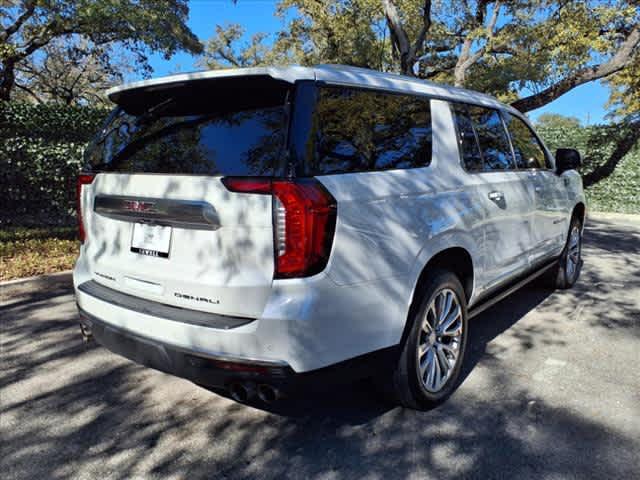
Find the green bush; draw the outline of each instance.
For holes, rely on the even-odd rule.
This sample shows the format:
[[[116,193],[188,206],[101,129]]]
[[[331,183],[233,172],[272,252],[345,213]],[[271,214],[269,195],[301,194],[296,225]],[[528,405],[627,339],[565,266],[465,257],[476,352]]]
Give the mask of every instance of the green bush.
[[[595,211],[603,211],[640,214],[640,147],[625,156],[620,162],[612,175],[587,188],[586,193],[589,209]],[[609,140],[612,127],[599,125],[585,127],[571,128],[563,128],[553,127],[536,129],[552,152],[561,147],[575,148],[579,150],[584,159],[584,164],[580,170],[583,175],[588,173],[594,169],[596,165],[607,159],[614,147]]]
[[[596,211],[640,214],[640,149],[636,148],[636,150],[625,156],[618,165],[612,175],[586,189],[587,198],[590,210]]]
[[[75,179],[82,163],[83,150],[97,130],[106,114],[106,110],[83,107],[71,107],[53,104],[36,105],[10,102],[0,102],[0,184],[3,188],[2,201],[0,212],[0,226],[15,225],[70,225],[74,223],[75,207]]]
[[[73,225],[75,221],[75,179],[82,164],[82,157],[85,146],[99,128],[108,111],[86,107],[71,107],[53,104],[36,105],[3,101],[0,105],[0,184],[3,188],[0,209],[0,227],[15,225],[30,226]],[[636,150],[621,161],[613,175],[587,189],[587,196],[592,210],[640,213],[640,149]],[[592,163],[586,162],[581,171],[585,174],[593,168],[593,162],[604,159],[612,147],[607,142],[608,129],[602,126],[573,128],[540,128],[539,132],[552,151],[559,147],[577,147],[585,158],[591,159]]]

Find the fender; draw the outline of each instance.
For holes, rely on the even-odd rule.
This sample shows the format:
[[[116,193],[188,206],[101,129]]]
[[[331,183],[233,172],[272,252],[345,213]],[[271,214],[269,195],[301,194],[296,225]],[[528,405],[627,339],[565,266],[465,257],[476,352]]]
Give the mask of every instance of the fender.
[[[457,228],[453,228],[428,239],[424,243],[415,260],[414,265],[410,272],[409,279],[411,287],[411,293],[407,301],[405,308],[405,319],[408,319],[409,310],[413,301],[416,290],[419,277],[431,259],[435,257],[438,253],[451,248],[461,248],[467,251],[471,257],[473,270],[472,293],[469,302],[470,305],[474,300],[478,278],[478,274],[481,270],[481,265],[478,264],[478,253],[481,249],[476,240],[468,231]]]

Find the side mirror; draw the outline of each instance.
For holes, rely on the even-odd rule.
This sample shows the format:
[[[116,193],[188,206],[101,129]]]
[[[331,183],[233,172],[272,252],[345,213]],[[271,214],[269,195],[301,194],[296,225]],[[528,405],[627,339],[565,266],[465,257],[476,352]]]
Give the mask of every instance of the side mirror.
[[[573,149],[565,148],[558,148],[555,155],[557,173],[560,174],[568,170],[576,169],[581,166],[582,163],[580,154],[577,150]]]

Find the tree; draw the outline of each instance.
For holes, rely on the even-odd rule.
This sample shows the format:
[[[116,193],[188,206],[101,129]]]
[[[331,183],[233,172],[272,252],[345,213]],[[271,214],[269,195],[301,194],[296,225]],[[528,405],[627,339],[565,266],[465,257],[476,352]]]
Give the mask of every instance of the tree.
[[[17,65],[16,70],[15,90],[13,97],[39,103],[54,102],[69,105],[84,105],[88,104],[99,105],[108,103],[103,93],[106,89],[122,82],[124,73],[133,70],[123,53],[108,45],[96,46],[82,39],[56,39],[42,49],[37,56],[32,56]]]
[[[150,51],[162,51],[167,58],[180,49],[199,54],[203,48],[196,37],[186,25],[188,8],[186,0],[76,0],[71,1],[55,0],[17,0],[0,4],[0,99],[8,100],[15,85],[19,67],[57,39],[79,36],[99,48],[109,45],[117,45],[135,55],[137,66],[142,69],[148,68],[146,55]]]
[[[640,107],[640,2],[636,0],[561,0],[462,0],[458,2],[435,2],[425,0],[280,0],[275,13],[291,20],[269,45],[264,35],[256,36],[248,45],[240,46],[243,30],[218,27],[217,37],[207,45],[203,63],[214,67],[282,63],[314,64],[319,63],[340,63],[402,73],[423,79],[452,84],[490,93],[525,113],[544,106],[575,88],[591,81],[607,81],[612,88],[611,101],[616,110],[615,119],[621,125],[637,125]],[[602,165],[615,165],[637,141],[637,134],[633,131],[620,138],[619,149],[614,149]],[[252,49],[261,53],[255,56],[245,54]]]
[[[542,129],[548,129],[552,128],[563,129],[577,129],[581,127],[581,123],[579,119],[575,117],[567,116],[555,113],[544,113],[539,116],[536,121],[536,127]]]
[[[544,0],[464,0],[460,2],[440,3],[434,8],[430,0],[281,0],[276,9],[276,15],[292,17],[286,28],[277,33],[271,45],[267,48],[264,35],[256,36],[249,45],[237,46],[244,32],[236,25],[217,29],[217,37],[207,45],[204,63],[213,58],[221,65],[257,65],[276,60],[295,60],[299,63],[337,62],[389,71],[481,90],[511,101],[516,108],[526,112],[545,105],[578,86],[588,82],[622,75],[640,61],[640,3],[636,0],[614,0],[604,3],[593,0],[565,0],[557,3]],[[245,55],[258,44],[262,53],[257,56]]]

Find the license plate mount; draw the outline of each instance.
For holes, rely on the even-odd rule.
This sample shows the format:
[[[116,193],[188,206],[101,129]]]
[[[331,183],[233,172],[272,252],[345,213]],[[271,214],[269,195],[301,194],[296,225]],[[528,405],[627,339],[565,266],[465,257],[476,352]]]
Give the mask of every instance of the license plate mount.
[[[172,227],[168,226],[163,226],[141,223],[134,223],[132,231],[131,252],[153,257],[168,258],[170,249],[172,233]]]

